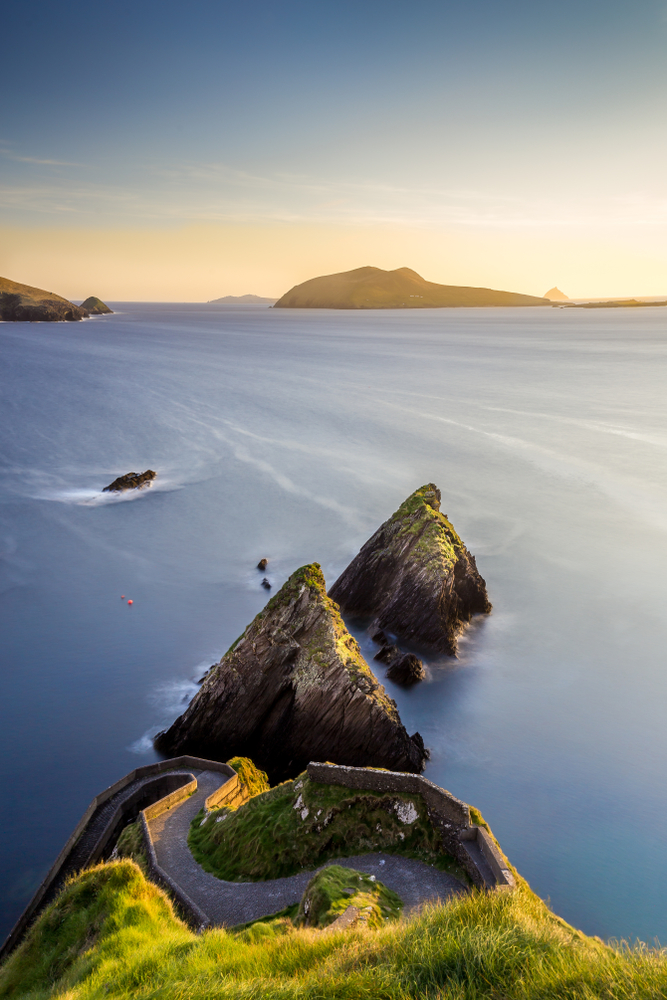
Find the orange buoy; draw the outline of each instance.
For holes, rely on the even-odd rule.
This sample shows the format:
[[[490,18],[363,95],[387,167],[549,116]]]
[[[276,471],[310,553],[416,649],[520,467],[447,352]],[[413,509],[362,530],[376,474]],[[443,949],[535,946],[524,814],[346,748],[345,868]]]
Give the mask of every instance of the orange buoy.
[[[121,599],[125,599],[125,595],[121,595]]]
[[[133,600],[128,600],[128,605],[132,605],[133,604]]]

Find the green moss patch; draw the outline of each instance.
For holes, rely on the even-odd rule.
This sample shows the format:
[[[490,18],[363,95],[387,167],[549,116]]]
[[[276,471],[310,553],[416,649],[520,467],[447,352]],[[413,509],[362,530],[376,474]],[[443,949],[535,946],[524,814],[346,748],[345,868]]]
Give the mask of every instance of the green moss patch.
[[[402,908],[402,902],[397,894],[368,874],[338,865],[330,865],[319,872],[310,880],[300,903],[296,919],[296,925],[323,928],[332,923],[351,906],[359,910],[362,922],[370,928],[379,927],[387,920],[399,918]]]
[[[252,799],[234,811],[223,808],[205,817],[203,810],[193,819],[188,842],[194,856],[204,869],[227,881],[259,881],[286,876],[318,867],[330,859],[377,851],[403,855],[434,865],[466,882],[466,875],[451,856],[444,852],[439,834],[430,823],[425,805],[420,796],[355,790],[311,781],[305,773],[293,781],[288,781]]]

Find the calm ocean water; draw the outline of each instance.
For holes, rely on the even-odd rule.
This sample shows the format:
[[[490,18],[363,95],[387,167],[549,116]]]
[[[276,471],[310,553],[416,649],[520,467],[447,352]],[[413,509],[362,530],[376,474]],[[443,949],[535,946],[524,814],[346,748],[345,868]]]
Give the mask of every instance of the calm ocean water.
[[[480,808],[517,868],[561,916],[589,933],[667,943],[667,782],[667,615],[667,311],[512,309],[359,313],[119,304],[117,314],[80,324],[0,324],[0,581],[2,684],[0,739],[0,937],[8,931],[93,795],[128,771],[155,758],[149,737],[183,710],[203,670],[220,656],[266,601],[254,564],[267,555],[274,589],[300,564],[319,560],[330,584],[372,532],[413,489],[432,479],[443,491],[443,507],[478,560],[495,612],[467,630],[459,659],[431,663],[429,681],[407,693],[387,683],[410,733],[418,727],[433,754],[426,775]],[[150,468],[159,472],[156,488],[117,500],[99,493],[118,474]]]

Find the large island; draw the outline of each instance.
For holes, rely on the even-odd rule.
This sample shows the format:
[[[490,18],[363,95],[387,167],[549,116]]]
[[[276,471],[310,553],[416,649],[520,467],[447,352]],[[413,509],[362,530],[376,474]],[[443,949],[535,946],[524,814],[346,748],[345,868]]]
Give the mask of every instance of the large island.
[[[369,266],[345,272],[313,278],[292,288],[276,302],[274,308],[316,308],[349,309],[461,307],[515,306],[546,306],[551,304],[546,298],[480,287],[445,285],[427,281],[414,271],[406,267],[391,271]]]
[[[87,309],[76,305],[55,293],[0,277],[0,319],[4,321],[76,321],[87,317],[89,313]]]

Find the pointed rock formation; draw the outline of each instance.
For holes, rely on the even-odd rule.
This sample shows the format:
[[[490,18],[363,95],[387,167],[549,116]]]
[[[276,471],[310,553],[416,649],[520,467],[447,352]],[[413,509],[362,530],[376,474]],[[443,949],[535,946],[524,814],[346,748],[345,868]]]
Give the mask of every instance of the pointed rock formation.
[[[421,772],[427,755],[419,733],[410,738],[402,724],[394,701],[388,697],[363,658],[356,640],[349,634],[333,601],[327,597],[324,579],[318,563],[297,570],[207,676],[185,713],[166,731],[155,737],[156,749],[173,756],[186,752],[223,761],[234,755],[248,756],[276,782],[297,774],[311,761],[326,760],[344,765],[381,767],[400,771]]]
[[[474,557],[470,554],[445,514],[440,512],[441,492],[434,484],[428,484],[413,493],[367,542],[331,588],[329,594],[347,613],[375,618],[375,626],[428,649],[455,655],[457,637],[463,626],[476,613],[488,613],[491,609],[484,581],[477,569]]]
[[[569,297],[566,295],[555,286],[551,289],[545,293],[544,298],[549,300],[558,302],[563,301],[569,301]]]

